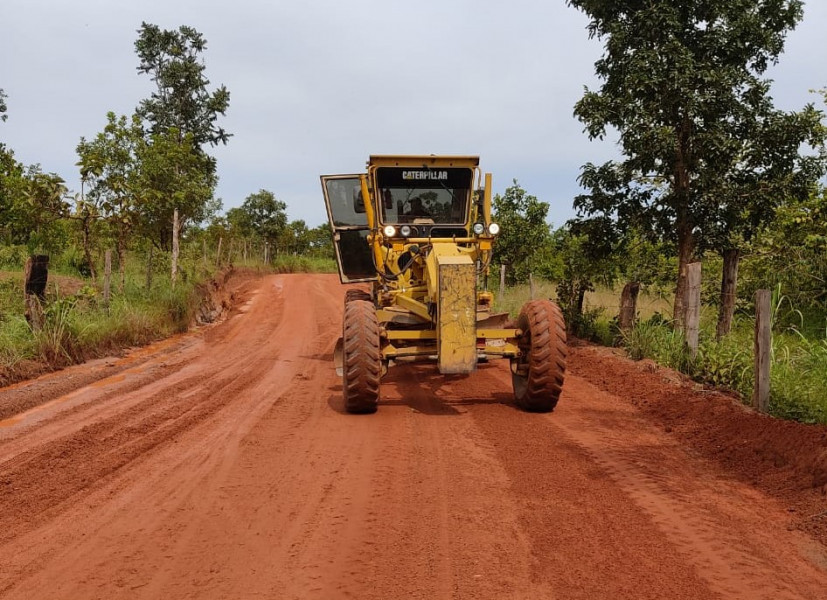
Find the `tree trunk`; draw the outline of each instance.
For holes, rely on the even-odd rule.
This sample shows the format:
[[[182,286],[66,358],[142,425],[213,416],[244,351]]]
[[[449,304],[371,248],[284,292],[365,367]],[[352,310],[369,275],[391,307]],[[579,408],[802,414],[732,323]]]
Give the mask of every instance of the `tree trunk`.
[[[125,257],[126,247],[125,234],[121,232],[118,239],[117,246],[120,279],[119,286],[119,293],[123,294],[125,285]]]
[[[580,318],[583,314],[583,311],[585,294],[588,290],[587,291],[587,286],[581,283],[578,283],[578,289],[576,303],[576,311],[575,315]]]
[[[178,209],[175,207],[173,217],[172,242],[172,254],[171,279],[172,285],[174,288],[176,281],[178,268],[179,246],[178,240],[179,228],[179,218]]]
[[[734,314],[736,299],[737,278],[740,255],[740,250],[732,248],[723,251],[723,270],[720,294],[720,303],[716,335],[719,340],[730,333]]]
[[[90,217],[85,217],[82,221],[83,237],[84,257],[90,270],[90,272],[93,283],[96,283],[96,270],[92,259],[91,252]]]
[[[147,260],[146,283],[146,288],[147,290],[151,289],[152,280],[153,260],[153,247],[154,246],[150,245]]]
[[[111,270],[111,250],[107,249],[105,252],[104,283],[103,298],[104,307],[108,313],[110,306],[110,292]]]
[[[676,128],[676,136],[677,140],[673,179],[673,190],[676,213],[676,226],[679,264],[674,306],[673,317],[676,327],[685,332],[685,301],[687,289],[687,267],[694,257],[695,243],[690,207],[690,174],[692,162],[692,152],[690,140],[692,125],[691,121],[687,115],[683,115],[680,119],[680,123]]]
[[[636,314],[636,304],[640,286],[640,282],[629,282],[624,287],[621,296],[621,304],[619,316],[619,328],[623,331],[629,331],[634,325]]]

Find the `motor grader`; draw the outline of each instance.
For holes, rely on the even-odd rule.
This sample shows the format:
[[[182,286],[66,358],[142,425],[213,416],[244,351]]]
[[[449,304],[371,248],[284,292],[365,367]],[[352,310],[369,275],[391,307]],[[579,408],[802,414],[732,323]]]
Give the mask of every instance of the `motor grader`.
[[[557,404],[564,378],[566,355],[564,320],[558,306],[549,300],[531,300],[524,305],[515,323],[507,313],[495,314],[488,279],[493,247],[500,229],[491,219],[491,173],[482,177],[477,156],[373,155],[367,163],[367,174],[321,176],[341,283],[362,285],[346,291],[342,335],[337,344],[333,359],[342,378],[345,410],[352,413],[375,412],[380,395],[380,380],[391,365],[413,361],[432,361],[442,374],[468,374],[476,370],[478,364],[496,358],[510,359],[515,404],[528,411],[548,412]]]

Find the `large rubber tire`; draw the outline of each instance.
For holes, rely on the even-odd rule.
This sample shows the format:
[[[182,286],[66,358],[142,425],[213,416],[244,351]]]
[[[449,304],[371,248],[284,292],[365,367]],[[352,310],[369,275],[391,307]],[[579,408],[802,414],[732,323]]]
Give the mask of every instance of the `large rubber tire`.
[[[347,289],[345,296],[345,305],[354,300],[370,301],[371,297],[370,292],[362,289]]]
[[[522,409],[533,412],[548,412],[554,409],[561,393],[564,380],[567,353],[565,325],[561,311],[556,304],[548,300],[535,300],[525,303],[518,318],[517,326],[523,333],[518,342],[522,355],[512,362],[512,379],[516,404]]]
[[[364,300],[352,300],[345,304],[343,327],[343,392],[345,408],[348,413],[371,413],[376,411],[380,387],[380,380],[382,372],[380,345],[379,327],[374,306],[371,302]]]

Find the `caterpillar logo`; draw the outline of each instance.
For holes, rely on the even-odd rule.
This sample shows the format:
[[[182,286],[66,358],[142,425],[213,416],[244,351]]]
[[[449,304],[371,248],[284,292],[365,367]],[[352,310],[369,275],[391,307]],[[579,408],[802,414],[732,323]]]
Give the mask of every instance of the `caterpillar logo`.
[[[424,170],[410,170],[402,172],[402,180],[448,180],[448,171]]]

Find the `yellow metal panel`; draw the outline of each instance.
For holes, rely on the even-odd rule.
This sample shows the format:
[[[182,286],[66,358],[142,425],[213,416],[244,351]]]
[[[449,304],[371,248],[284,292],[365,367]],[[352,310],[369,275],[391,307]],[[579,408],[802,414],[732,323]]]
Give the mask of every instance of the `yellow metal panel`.
[[[399,294],[394,297],[395,302],[398,306],[402,307],[419,316],[430,321],[431,319],[427,305],[417,301],[403,294]]]
[[[390,340],[431,340],[436,339],[436,330],[388,330],[386,333],[386,337]]]
[[[477,337],[483,339],[513,339],[520,333],[520,329],[490,328],[480,329],[477,332]]]
[[[438,323],[438,367],[442,374],[465,374],[475,370],[477,357],[476,342],[476,266],[468,255],[451,255],[447,253],[436,257],[439,273]]]

